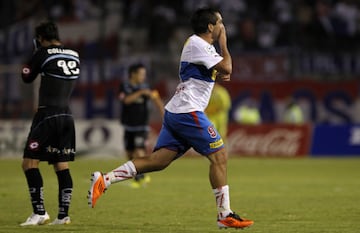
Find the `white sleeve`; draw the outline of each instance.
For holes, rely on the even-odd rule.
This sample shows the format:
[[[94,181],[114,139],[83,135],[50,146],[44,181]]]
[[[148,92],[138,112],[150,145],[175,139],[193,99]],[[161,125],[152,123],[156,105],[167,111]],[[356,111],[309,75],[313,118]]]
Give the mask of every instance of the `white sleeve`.
[[[191,48],[191,52],[192,54],[190,63],[199,64],[206,66],[209,69],[218,64],[222,59],[223,61],[223,57],[218,54],[214,46],[212,45],[198,44],[192,43]]]

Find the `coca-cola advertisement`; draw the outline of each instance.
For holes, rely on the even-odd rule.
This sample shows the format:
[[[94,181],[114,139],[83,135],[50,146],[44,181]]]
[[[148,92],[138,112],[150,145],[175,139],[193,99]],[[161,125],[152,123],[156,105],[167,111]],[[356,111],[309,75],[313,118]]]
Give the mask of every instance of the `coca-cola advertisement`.
[[[227,142],[228,151],[230,155],[245,156],[276,157],[296,157],[307,156],[309,155],[309,151],[311,139],[311,129],[310,125],[271,124],[253,125],[230,124]]]

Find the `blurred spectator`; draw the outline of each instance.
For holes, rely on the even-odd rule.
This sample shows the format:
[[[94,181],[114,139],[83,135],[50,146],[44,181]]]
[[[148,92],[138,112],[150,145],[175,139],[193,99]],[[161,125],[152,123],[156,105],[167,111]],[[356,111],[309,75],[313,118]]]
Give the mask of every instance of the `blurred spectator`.
[[[96,18],[100,16],[101,15],[101,11],[100,7],[96,6],[94,3],[94,1],[88,0],[73,0],[74,8],[74,13],[77,20],[84,20]]]
[[[346,25],[345,30],[346,35],[350,36],[354,36],[356,34],[357,30],[357,25],[359,18],[360,15],[359,10],[356,5],[354,1],[350,0],[340,0],[335,4],[334,9],[334,13],[340,20],[344,21]]]
[[[257,125],[261,123],[261,118],[259,110],[255,100],[251,99],[248,99],[244,101],[244,103],[235,111],[235,115],[234,118],[237,123],[247,125]]]
[[[239,43],[242,50],[252,50],[260,48],[258,42],[257,37],[256,24],[254,20],[249,17],[247,17],[242,20],[241,21],[239,27],[239,37],[237,43]]]
[[[16,5],[14,1],[0,1],[0,29],[2,29],[9,26],[10,24],[14,22],[16,17],[15,16],[17,12],[16,9]]]
[[[148,3],[149,5],[148,1],[144,0],[124,0],[123,4],[123,9],[122,13],[124,18],[124,24],[127,26],[132,26],[142,27],[146,26],[147,21],[149,17],[147,8],[148,9],[149,8]]]
[[[284,123],[295,124],[300,124],[304,123],[304,119],[303,112],[301,108],[295,99],[291,98],[288,102],[285,108],[284,116],[283,117],[283,121]]]
[[[323,50],[334,49],[340,45],[335,42],[339,35],[343,35],[346,28],[346,24],[342,21],[332,13],[333,7],[332,9],[331,1],[325,0],[317,0],[315,4],[315,9],[313,19],[309,25],[307,32],[310,40],[308,46],[311,46],[312,48],[323,49]]]
[[[75,14],[73,1],[71,0],[48,0],[43,2],[44,5],[47,13],[48,13],[48,18],[55,21],[71,21],[75,19]]]
[[[285,46],[289,46],[291,43],[291,41],[294,37],[295,30],[294,25],[294,20],[293,9],[294,5],[292,5],[289,1],[281,0],[274,0],[274,2],[272,8],[272,13],[276,24],[278,28],[277,38],[276,45],[281,47]]]
[[[360,14],[359,9],[355,3],[355,1],[349,0],[340,0],[335,4],[334,9],[334,15],[344,24],[344,28],[341,35],[339,35],[339,38],[338,45],[339,43],[342,49],[352,50],[357,47],[358,42],[358,38],[356,38],[356,37],[358,33],[358,28],[357,28],[360,17],[359,18]]]
[[[163,51],[168,49],[169,43],[169,39],[172,35],[174,31],[174,27],[176,24],[175,19],[176,21],[176,13],[174,9],[169,7],[166,5],[156,5],[153,9],[150,21],[150,25],[148,33],[149,45],[155,48]]]
[[[279,29],[278,25],[274,22],[270,20],[265,20],[258,24],[258,39],[257,37],[259,47],[265,49],[270,49],[276,46],[277,39],[279,33]]]

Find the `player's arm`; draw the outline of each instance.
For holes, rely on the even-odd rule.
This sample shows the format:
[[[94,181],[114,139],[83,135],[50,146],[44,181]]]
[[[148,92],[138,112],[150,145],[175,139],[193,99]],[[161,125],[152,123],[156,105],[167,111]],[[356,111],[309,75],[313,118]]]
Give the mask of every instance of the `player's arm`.
[[[219,44],[220,49],[220,53],[223,58],[220,62],[216,64],[214,68],[219,72],[221,73],[221,76],[224,81],[228,81],[230,80],[230,76],[232,72],[232,59],[227,46],[227,40],[225,27],[223,26],[220,33],[218,42]]]
[[[23,66],[21,75],[22,79],[25,83],[30,83],[34,81],[41,70],[41,51],[39,50],[37,50],[28,62],[24,65]]]
[[[158,91],[157,90],[153,90],[150,97],[151,99],[154,103],[158,109],[161,115],[162,116],[163,116],[165,112],[164,109],[164,104],[160,96]]]
[[[151,95],[151,90],[147,89],[142,89],[130,94],[126,94],[125,92],[120,92],[118,98],[119,96],[120,101],[121,101],[125,104],[130,104],[134,102],[139,98],[144,95],[150,97]]]

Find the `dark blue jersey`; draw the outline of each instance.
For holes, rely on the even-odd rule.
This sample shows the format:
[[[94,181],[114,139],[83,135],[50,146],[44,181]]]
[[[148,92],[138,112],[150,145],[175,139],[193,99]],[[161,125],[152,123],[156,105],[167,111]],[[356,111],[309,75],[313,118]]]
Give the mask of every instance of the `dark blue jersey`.
[[[22,78],[25,83],[29,83],[35,80],[38,75],[41,74],[41,81],[39,93],[39,106],[48,106],[67,107],[69,104],[69,100],[72,92],[75,85],[75,81],[79,78],[80,72],[80,65],[79,56],[77,52],[73,50],[65,48],[62,46],[51,46],[47,47],[41,47],[35,52],[28,63],[24,67],[22,71]]]
[[[148,127],[149,117],[149,96],[142,95],[133,102],[129,104],[126,104],[121,101],[122,106],[121,117],[121,122],[124,126],[126,130],[135,131],[139,131],[144,130]],[[119,92],[120,90],[120,96],[123,96],[122,100],[126,96],[134,93],[142,89],[149,89],[148,84],[133,85],[129,82],[125,82],[120,85]]]

